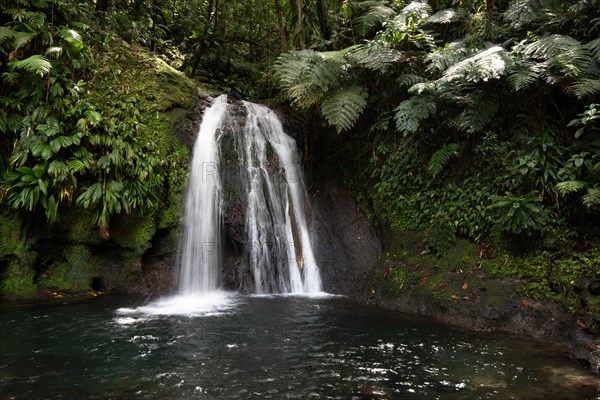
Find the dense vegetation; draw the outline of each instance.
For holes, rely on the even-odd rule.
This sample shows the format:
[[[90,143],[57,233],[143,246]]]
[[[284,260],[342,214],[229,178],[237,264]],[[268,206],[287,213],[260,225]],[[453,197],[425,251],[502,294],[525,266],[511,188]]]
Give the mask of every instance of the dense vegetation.
[[[0,5],[0,67],[2,74],[0,122],[0,208],[17,210],[35,221],[59,222],[63,211],[81,207],[89,212],[105,240],[110,237],[112,216],[144,213],[159,221],[177,219],[175,210],[164,216],[165,206],[175,202],[184,181],[186,154],[166,135],[168,122],[163,112],[190,94],[163,103],[147,91],[161,89],[144,84],[151,77],[138,73],[150,64],[141,53],[134,64],[123,52],[137,54],[139,47],[155,53],[164,65],[164,84],[176,68],[197,82],[210,83],[215,89],[252,98],[288,100],[312,124],[311,155],[342,169],[348,185],[372,217],[396,233],[424,231],[428,250],[441,255],[458,235],[486,247],[556,259],[597,245],[600,221],[600,0],[433,0],[429,1],[351,0],[160,0],[142,1],[1,0]],[[590,260],[579,274],[595,277],[600,267]]]

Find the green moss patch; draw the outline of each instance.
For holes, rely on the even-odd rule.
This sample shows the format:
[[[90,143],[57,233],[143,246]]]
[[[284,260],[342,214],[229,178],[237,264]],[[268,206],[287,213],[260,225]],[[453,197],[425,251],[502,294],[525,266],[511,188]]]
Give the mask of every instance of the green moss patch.
[[[64,292],[85,292],[91,290],[92,279],[98,274],[99,264],[98,258],[94,256],[88,247],[83,245],[75,245],[66,247],[63,253],[65,261],[52,266],[43,274],[39,282],[39,286],[53,290]]]

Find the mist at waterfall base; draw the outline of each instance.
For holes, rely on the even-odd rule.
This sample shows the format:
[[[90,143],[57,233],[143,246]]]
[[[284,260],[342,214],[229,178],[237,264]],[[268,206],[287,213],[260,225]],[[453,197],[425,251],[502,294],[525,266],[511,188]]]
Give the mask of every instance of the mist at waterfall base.
[[[308,226],[306,210],[310,210],[309,200],[302,176],[295,140],[286,134],[277,116],[266,107],[243,101],[247,116],[243,129],[233,130],[235,147],[242,167],[240,184],[246,196],[246,236],[248,259],[254,282],[254,295],[297,295],[315,297],[331,296],[322,291],[319,269],[312,250],[312,240]],[[228,109],[227,96],[223,95],[216,98],[211,106],[205,110],[194,147],[186,196],[178,281],[178,294],[135,308],[122,308],[116,311],[121,314],[209,316],[218,314],[235,306],[238,294],[219,290],[220,272],[222,265],[222,186],[220,170],[220,144],[225,126],[228,122]]]

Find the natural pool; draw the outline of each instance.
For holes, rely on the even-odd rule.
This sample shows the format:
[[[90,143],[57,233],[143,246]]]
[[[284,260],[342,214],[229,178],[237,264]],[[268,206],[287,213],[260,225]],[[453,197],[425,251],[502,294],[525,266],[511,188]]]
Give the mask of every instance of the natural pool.
[[[178,299],[144,307],[148,299],[110,296],[64,304],[0,305],[0,399],[312,399],[600,399],[600,379],[568,359],[537,343],[494,335],[477,335],[377,308],[357,305],[341,297],[293,297],[289,296],[251,297],[220,293],[211,305]]]

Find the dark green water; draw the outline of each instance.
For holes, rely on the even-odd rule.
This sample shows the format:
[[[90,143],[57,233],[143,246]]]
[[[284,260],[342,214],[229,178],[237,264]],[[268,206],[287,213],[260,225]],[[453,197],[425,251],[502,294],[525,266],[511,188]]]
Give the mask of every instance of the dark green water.
[[[77,303],[46,305],[0,305],[0,399],[347,399],[600,399],[600,380],[564,357],[553,353],[543,345],[494,336],[471,334],[375,308],[355,305],[342,298],[240,297],[229,298],[229,308],[199,312],[197,317],[157,315],[156,308],[115,311],[122,307],[135,308],[144,302],[138,298],[106,297]]]

